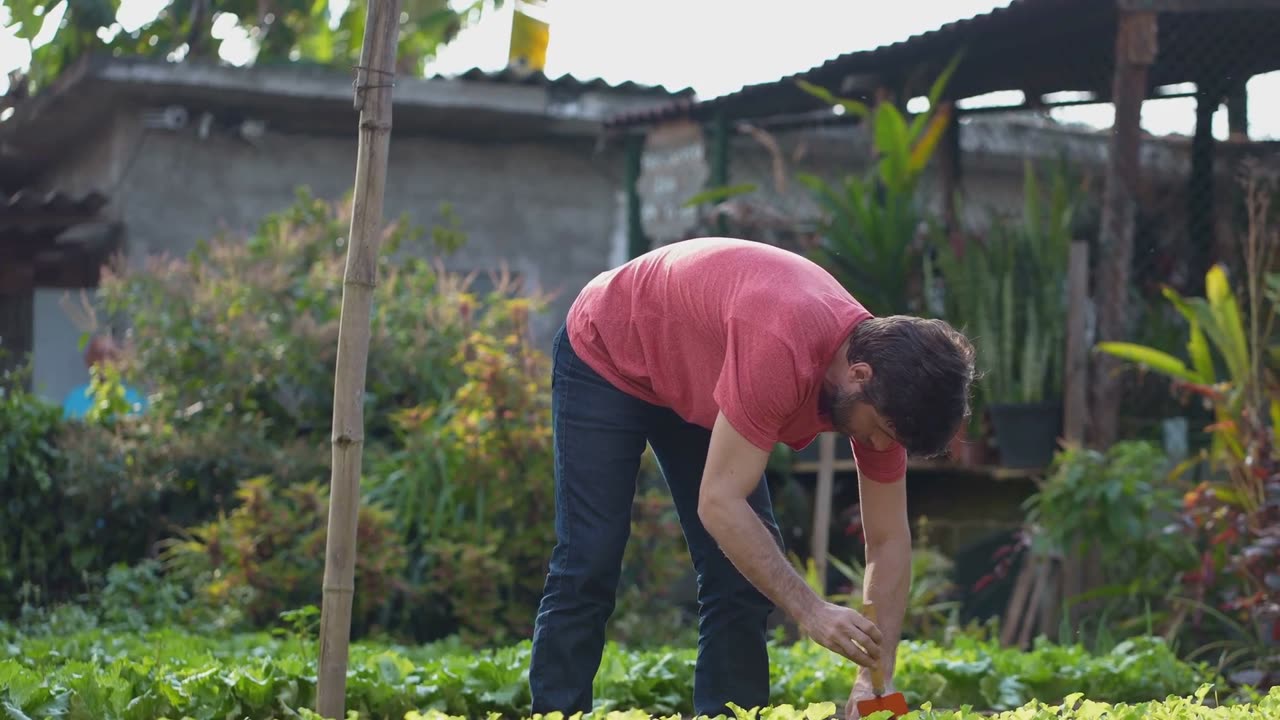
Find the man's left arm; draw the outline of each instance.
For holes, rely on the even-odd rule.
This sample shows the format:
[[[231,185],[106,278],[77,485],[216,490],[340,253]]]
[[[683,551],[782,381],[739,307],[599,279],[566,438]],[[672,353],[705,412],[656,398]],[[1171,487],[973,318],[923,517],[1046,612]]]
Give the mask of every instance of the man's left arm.
[[[886,483],[859,476],[860,506],[867,561],[864,578],[863,601],[874,603],[877,613],[876,624],[883,637],[881,662],[887,686],[892,688],[897,648],[901,635],[911,580],[912,540],[907,511],[906,484],[905,478]],[[871,682],[869,670],[861,667],[854,690],[861,697],[871,697]]]

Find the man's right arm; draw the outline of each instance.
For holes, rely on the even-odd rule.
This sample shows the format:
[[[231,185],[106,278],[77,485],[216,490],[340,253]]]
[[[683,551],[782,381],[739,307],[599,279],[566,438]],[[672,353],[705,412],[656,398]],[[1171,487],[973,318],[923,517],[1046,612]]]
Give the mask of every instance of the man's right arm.
[[[699,498],[698,513],[700,519],[726,556],[746,579],[799,624],[802,630],[820,644],[866,667],[880,656],[879,644],[881,637],[877,628],[856,611],[827,602],[814,593],[786,559],[769,531],[749,504],[748,497],[762,479],[769,453],[750,443],[721,413],[713,428]]]

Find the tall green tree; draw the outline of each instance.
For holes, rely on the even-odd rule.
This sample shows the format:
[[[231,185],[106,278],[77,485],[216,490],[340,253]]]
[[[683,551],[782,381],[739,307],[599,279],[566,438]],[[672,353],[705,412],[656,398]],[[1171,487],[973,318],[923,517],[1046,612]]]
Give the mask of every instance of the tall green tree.
[[[31,94],[49,83],[66,67],[87,52],[102,52],[119,55],[180,60],[217,58],[223,40],[213,37],[214,22],[225,15],[250,34],[256,48],[256,65],[302,62],[348,68],[359,61],[366,14],[366,3],[353,0],[335,16],[328,0],[170,0],[153,19],[131,32],[124,32],[118,20],[121,0],[6,0],[11,27],[19,38],[31,42],[41,30],[46,18],[66,4],[53,40],[34,49],[30,69],[12,94]],[[419,73],[428,59],[487,9],[498,9],[505,0],[476,0],[455,9],[448,0],[405,0],[400,20],[397,72]]]

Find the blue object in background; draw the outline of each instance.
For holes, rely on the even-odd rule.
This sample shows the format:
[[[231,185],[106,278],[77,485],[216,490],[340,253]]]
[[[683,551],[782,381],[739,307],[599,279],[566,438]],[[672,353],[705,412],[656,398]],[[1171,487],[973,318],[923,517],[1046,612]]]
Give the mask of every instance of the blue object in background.
[[[93,404],[93,399],[89,383],[84,383],[70,390],[63,403],[63,409],[64,417],[71,419],[83,419]],[[131,387],[125,385],[125,398],[131,409],[129,415],[136,415],[142,413],[146,408],[146,401],[144,397]]]

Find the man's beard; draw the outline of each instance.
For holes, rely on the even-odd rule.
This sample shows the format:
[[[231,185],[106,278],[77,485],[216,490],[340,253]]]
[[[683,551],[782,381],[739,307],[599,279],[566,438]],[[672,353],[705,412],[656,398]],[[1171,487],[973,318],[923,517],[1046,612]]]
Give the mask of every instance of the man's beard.
[[[836,431],[846,435],[852,435],[853,429],[852,425],[855,407],[866,400],[862,390],[852,391],[825,382],[819,400],[820,411],[830,420],[833,427]]]

